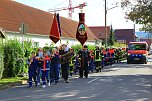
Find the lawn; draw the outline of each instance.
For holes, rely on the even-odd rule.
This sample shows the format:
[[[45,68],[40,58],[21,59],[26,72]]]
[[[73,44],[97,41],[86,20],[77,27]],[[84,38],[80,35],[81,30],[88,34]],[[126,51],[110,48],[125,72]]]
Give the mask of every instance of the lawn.
[[[0,86],[7,85],[13,83],[21,82],[22,81],[27,80],[27,77],[15,77],[11,78],[5,78],[0,80]]]

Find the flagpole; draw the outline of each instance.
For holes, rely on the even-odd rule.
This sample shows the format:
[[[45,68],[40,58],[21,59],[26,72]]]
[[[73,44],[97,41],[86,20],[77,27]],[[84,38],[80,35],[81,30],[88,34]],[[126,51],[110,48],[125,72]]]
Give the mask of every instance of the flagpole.
[[[81,15],[83,12],[83,6],[81,4],[80,9]],[[81,43],[82,47],[83,49],[83,45]]]
[[[62,45],[61,40],[60,38],[60,45]]]

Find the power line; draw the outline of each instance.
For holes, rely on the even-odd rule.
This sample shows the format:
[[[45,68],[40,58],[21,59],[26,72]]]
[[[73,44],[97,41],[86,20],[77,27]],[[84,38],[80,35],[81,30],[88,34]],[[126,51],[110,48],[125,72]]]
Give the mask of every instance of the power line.
[[[55,8],[61,5],[67,1],[68,0],[66,0],[60,3],[53,7]]]

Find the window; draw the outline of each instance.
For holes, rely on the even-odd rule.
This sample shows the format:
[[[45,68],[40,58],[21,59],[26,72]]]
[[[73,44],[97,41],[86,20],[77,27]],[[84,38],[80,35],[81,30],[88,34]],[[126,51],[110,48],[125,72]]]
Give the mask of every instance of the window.
[[[34,42],[34,47],[39,47],[39,42]]]
[[[130,50],[146,50],[146,44],[130,44],[129,47]]]

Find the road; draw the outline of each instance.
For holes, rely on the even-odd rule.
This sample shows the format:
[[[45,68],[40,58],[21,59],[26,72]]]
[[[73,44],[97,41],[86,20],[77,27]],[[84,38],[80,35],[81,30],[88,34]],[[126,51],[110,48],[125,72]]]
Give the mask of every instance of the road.
[[[44,88],[38,87],[34,87],[31,89],[27,88],[27,85],[20,86],[0,91],[0,101],[152,101],[152,59],[150,56],[148,64],[127,64],[124,62],[117,64],[115,64],[111,67],[105,67],[102,71],[101,73],[97,73],[89,74],[89,78],[85,79],[86,78],[81,78],[73,77],[70,79],[70,83],[65,83],[61,80],[59,84],[55,85],[50,85],[52,86]]]

